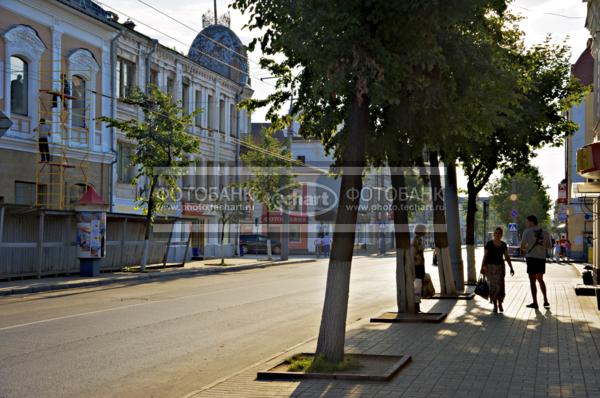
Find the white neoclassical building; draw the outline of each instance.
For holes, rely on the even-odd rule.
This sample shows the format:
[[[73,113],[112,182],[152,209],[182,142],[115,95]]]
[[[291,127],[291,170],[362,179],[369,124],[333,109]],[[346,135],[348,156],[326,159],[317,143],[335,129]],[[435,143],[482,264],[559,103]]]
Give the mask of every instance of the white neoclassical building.
[[[250,114],[237,106],[241,101],[252,96],[246,51],[240,40],[229,27],[219,24],[208,25],[199,33],[186,55],[164,46],[154,39],[136,31],[135,24],[126,21],[122,35],[117,39],[115,79],[117,97],[124,98],[130,86],[137,86],[143,89],[152,83],[181,102],[186,112],[200,111],[188,131],[199,137],[201,144],[199,153],[189,155],[192,162],[188,175],[181,178],[182,188],[223,188],[234,181],[239,158],[239,138],[250,131]],[[117,161],[115,168],[113,210],[120,213],[137,213],[141,211],[136,204],[136,190],[142,188],[130,185],[136,171],[128,160],[136,144],[118,131],[116,135]],[[219,221],[217,215],[196,206],[193,195],[182,198],[167,214],[179,216],[195,217],[198,221],[198,233],[193,236],[193,248],[203,253],[219,242]],[[117,117],[122,119],[143,118],[141,110],[119,100],[117,104]],[[237,225],[229,226],[225,238],[233,242]]]

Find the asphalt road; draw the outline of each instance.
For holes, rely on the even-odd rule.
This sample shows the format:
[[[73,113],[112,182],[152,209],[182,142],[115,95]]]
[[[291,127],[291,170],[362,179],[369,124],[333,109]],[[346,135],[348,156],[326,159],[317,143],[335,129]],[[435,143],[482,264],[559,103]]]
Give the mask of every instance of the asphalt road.
[[[326,260],[316,262],[142,284],[114,285],[104,287],[0,298],[0,397],[180,397],[317,335],[320,319],[327,267]],[[351,323],[395,306],[395,257],[356,257],[353,264],[348,322]],[[429,267],[429,272],[437,279],[435,268]]]

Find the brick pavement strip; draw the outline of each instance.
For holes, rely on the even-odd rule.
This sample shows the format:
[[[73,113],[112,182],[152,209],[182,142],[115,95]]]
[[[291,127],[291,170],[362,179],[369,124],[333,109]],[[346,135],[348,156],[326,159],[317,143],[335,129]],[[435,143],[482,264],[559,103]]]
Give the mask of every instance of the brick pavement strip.
[[[314,339],[286,353],[249,368],[188,395],[189,398],[214,397],[401,397],[598,397],[600,392],[600,321],[594,297],[577,297],[573,291],[578,276],[570,266],[549,264],[546,278],[551,309],[536,311],[525,307],[531,300],[524,264],[516,264],[517,278],[507,278],[507,295],[504,315],[493,314],[489,303],[479,297],[471,301],[427,301],[428,311],[449,311],[448,319],[440,324],[370,324],[365,320],[352,324],[347,333],[347,352],[399,355],[407,354],[412,356],[412,362],[389,382],[363,382],[315,380],[263,382],[255,380],[257,370],[264,370],[296,352],[311,352],[316,348]]]

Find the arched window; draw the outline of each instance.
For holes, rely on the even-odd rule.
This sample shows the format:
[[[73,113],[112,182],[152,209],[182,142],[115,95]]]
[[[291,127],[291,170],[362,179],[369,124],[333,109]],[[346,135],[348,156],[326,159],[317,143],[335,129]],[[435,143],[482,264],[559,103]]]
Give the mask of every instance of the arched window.
[[[27,116],[28,114],[28,91],[29,73],[28,62],[17,56],[10,56],[10,79],[11,91],[10,89],[11,97],[11,113]]]
[[[78,75],[74,75],[72,80],[73,94],[74,99],[72,99],[72,123],[73,127],[86,128],[86,84],[86,80]]]

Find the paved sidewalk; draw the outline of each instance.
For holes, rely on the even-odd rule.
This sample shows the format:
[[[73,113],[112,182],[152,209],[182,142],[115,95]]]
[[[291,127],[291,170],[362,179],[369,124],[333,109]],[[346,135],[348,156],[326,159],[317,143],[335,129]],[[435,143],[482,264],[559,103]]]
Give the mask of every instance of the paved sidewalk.
[[[135,272],[119,272],[103,273],[96,277],[81,277],[77,276],[53,277],[38,279],[25,279],[0,282],[0,296],[33,293],[47,291],[96,286],[119,283],[142,283],[165,278],[173,278],[189,276],[195,276],[238,271],[275,266],[301,263],[314,262],[314,257],[290,257],[288,261],[268,261],[263,258],[266,256],[246,256],[241,258],[230,258],[226,259],[227,266],[219,266],[220,259],[211,259],[199,261],[193,261],[186,263],[184,267],[158,268],[147,268],[147,272],[143,273]]]
[[[491,313],[491,304],[478,297],[471,301],[427,300],[424,309],[451,311],[447,320],[440,324],[371,324],[361,321],[351,326],[347,334],[347,352],[383,354],[410,354],[413,361],[389,382],[360,382],[313,380],[290,382],[255,382],[256,370],[267,368],[295,352],[314,351],[316,343],[314,339],[272,359],[266,361],[188,395],[193,398],[208,397],[425,397],[600,397],[600,319],[595,306],[595,297],[575,297],[573,287],[579,278],[574,268],[567,264],[548,264],[546,277],[551,309],[536,311],[525,307],[531,300],[524,263],[515,263],[516,277],[507,276],[507,296],[504,315]]]

